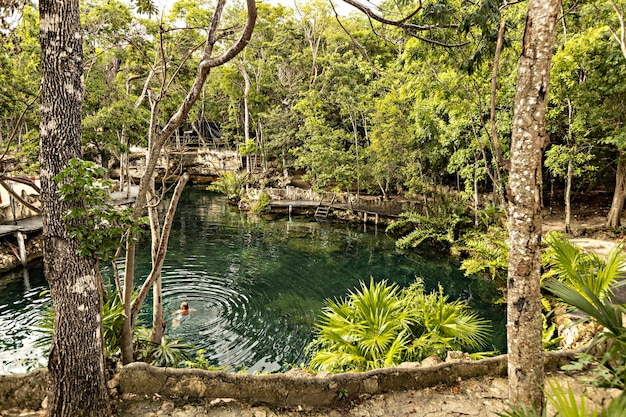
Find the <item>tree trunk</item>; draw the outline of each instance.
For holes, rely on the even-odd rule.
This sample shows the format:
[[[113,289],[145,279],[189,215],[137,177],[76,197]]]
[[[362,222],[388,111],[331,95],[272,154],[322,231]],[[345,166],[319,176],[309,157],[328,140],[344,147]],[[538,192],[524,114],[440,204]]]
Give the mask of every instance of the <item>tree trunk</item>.
[[[620,218],[624,205],[626,181],[626,162],[624,152],[620,151],[618,155],[616,177],[616,182],[611,207],[607,216],[607,226],[613,228],[618,228],[621,224]]]
[[[560,0],[530,0],[520,58],[516,91],[511,150],[511,167],[508,197],[509,241],[510,248],[508,274],[507,311],[508,375],[511,401],[542,409],[543,403],[543,392],[544,378],[542,354],[542,323],[540,285],[541,263],[541,172],[542,152],[547,140],[545,129],[545,117],[552,50]]]
[[[153,311],[152,330],[150,339],[151,343],[160,344],[163,336],[166,325],[162,303],[162,276],[160,268],[158,271],[155,271],[154,281],[152,285],[153,295]],[[151,257],[153,266],[157,256],[161,238],[161,230],[157,204],[149,204],[148,211],[150,224],[151,240]],[[152,200],[156,193],[153,183],[148,197]]]
[[[126,251],[123,298],[124,312],[124,317],[120,342],[121,358],[123,364],[128,364],[134,361],[133,340],[134,324],[131,319],[131,311],[132,297],[134,286],[134,274],[136,245],[133,239],[128,239],[126,246]]]
[[[101,315],[101,295],[102,283],[96,258],[78,256],[78,242],[68,237],[67,225],[63,220],[64,214],[75,204],[60,200],[53,177],[66,167],[69,159],[81,157],[81,114],[83,95],[82,72],[82,40],[78,0],[59,1],[40,0],[40,31],[42,80],[40,134],[41,198],[43,207],[44,269],[55,311],[54,330],[48,365],[48,416],[109,416],[108,391],[106,387]]]
[[[247,173],[252,173],[250,149],[248,149],[250,137],[249,135],[250,125],[250,118],[248,98],[251,85],[251,81],[246,69],[243,63],[239,63],[238,67],[245,81],[243,94],[244,106],[244,146],[246,150],[247,154],[246,158],[247,168]]]
[[[572,160],[570,159],[568,163],[566,182],[565,197],[564,195],[565,201],[565,232],[570,234],[571,230],[571,192],[573,176]]]

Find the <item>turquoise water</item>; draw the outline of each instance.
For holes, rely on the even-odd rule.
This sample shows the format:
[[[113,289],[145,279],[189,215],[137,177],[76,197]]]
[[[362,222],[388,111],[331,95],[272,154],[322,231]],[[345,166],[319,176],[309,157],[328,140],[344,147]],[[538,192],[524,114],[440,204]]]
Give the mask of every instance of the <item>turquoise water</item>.
[[[493,306],[493,289],[491,283],[465,277],[454,262],[446,258],[424,258],[415,254],[402,253],[395,248],[394,241],[380,229],[370,226],[317,222],[309,218],[271,218],[244,214],[226,204],[224,198],[197,188],[188,187],[181,200],[169,242],[167,259],[163,271],[164,306],[168,319],[184,300],[194,309],[189,319],[175,329],[168,323],[167,334],[206,350],[206,355],[215,365],[255,372],[275,371],[305,361],[304,349],[312,337],[311,327],[326,298],[342,297],[362,280],[387,280],[405,286],[422,276],[428,289],[436,289],[439,282],[450,297],[465,299],[483,315],[493,320],[495,329],[493,345],[502,350],[504,345],[504,305]],[[29,291],[20,288],[19,279],[9,301],[3,291],[0,306],[3,327],[13,328],[15,334],[22,334],[45,301],[34,295],[46,287],[43,282]],[[137,257],[137,284],[150,272],[148,252],[144,244]],[[1,355],[17,349],[18,342],[10,344],[0,341],[0,364],[7,359]],[[150,321],[151,300],[144,304],[144,320]],[[26,338],[20,351],[27,350],[30,340]],[[15,318],[29,316],[18,323]]]

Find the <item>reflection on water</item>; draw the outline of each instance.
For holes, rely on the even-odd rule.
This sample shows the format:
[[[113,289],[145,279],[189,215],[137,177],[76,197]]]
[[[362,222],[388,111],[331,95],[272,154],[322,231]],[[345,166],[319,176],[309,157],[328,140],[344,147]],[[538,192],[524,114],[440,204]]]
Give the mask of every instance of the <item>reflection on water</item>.
[[[309,219],[276,219],[249,216],[227,206],[223,198],[200,189],[189,187],[182,197],[171,234],[166,262],[163,268],[163,292],[166,318],[178,309],[183,300],[196,310],[175,330],[168,324],[167,334],[206,350],[206,356],[216,365],[253,372],[281,370],[287,364],[297,364],[305,360],[303,352],[311,337],[311,327],[326,298],[341,297],[371,276],[378,280],[386,279],[404,286],[410,284],[416,276],[423,277],[427,289],[435,289],[439,281],[451,297],[469,299],[472,305],[494,320],[497,328],[493,344],[502,350],[504,345],[504,307],[490,307],[492,287],[483,281],[466,279],[455,264],[446,259],[427,260],[414,254],[404,254],[395,249],[393,240],[372,226],[365,233],[362,225],[318,223]],[[42,289],[43,281],[37,284],[31,273],[32,291],[16,290],[13,296],[24,307],[45,304],[37,295]],[[143,244],[137,255],[137,285],[149,274],[148,244]],[[12,316],[24,314],[9,312],[1,301],[0,315],[14,331],[24,338],[24,330],[31,322],[18,325]],[[143,321],[151,320],[151,299],[144,304]],[[3,342],[0,350],[13,349]]]
[[[0,278],[0,374],[25,372],[36,367],[45,365],[43,349],[33,347],[37,334],[31,330],[42,313],[49,304],[49,295],[46,291],[47,285],[44,278],[42,264],[30,265],[30,269],[17,270]]]

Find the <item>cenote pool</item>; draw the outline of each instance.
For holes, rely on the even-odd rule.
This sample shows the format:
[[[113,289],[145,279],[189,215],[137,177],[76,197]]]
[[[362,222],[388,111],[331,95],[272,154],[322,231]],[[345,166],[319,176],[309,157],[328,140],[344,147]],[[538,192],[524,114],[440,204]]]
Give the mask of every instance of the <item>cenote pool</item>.
[[[188,187],[181,199],[170,239],[167,258],[163,271],[163,289],[165,309],[168,319],[184,300],[195,310],[187,321],[174,330],[169,324],[166,333],[207,351],[206,355],[215,365],[234,370],[244,369],[250,372],[273,372],[306,361],[304,351],[312,336],[312,326],[326,298],[342,297],[362,280],[387,280],[405,286],[422,276],[427,289],[434,290],[440,282],[449,297],[464,299],[483,316],[492,320],[494,328],[492,344],[487,349],[505,349],[505,305],[492,305],[497,297],[490,282],[464,276],[454,261],[444,257],[425,257],[396,250],[393,239],[385,234],[383,229],[370,226],[324,222],[319,223],[310,218],[272,218],[245,214],[227,205],[224,198],[198,187]],[[0,278],[0,373],[22,372],[46,361],[41,351],[33,347],[35,335],[32,328],[50,301],[47,295],[40,295],[46,288],[41,266],[35,265],[27,271]],[[141,283],[149,271],[148,245],[143,245],[137,256],[137,283]],[[150,321],[151,300],[144,304],[144,320]],[[110,275],[110,267],[103,266],[105,276]]]

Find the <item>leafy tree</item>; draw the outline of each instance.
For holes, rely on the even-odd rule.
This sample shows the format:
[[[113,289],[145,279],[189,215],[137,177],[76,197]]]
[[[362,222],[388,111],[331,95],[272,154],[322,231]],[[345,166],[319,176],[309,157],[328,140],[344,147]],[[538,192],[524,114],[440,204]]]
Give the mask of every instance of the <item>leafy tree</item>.
[[[168,57],[162,54],[166,45],[160,43],[157,50],[161,52],[159,62],[162,68],[158,73],[160,81],[154,93],[150,94],[150,128],[148,132],[148,147],[145,169],[140,180],[137,197],[133,206],[133,215],[137,218],[141,217],[147,208],[150,221],[151,237],[152,269],[142,285],[137,298],[133,300],[135,241],[132,235],[126,241],[126,255],[124,291],[125,319],[122,337],[122,363],[129,363],[133,361],[132,335],[138,312],[149,291],[153,288],[153,317],[152,342],[157,343],[162,339],[165,323],[163,314],[160,273],[167,251],[168,238],[179,197],[189,177],[185,172],[179,177],[162,225],[155,204],[148,204],[151,199],[164,198],[156,193],[154,174],[161,151],[169,138],[182,124],[201,95],[206,80],[211,69],[222,65],[231,60],[244,49],[251,37],[256,21],[257,14],[255,0],[246,1],[247,13],[245,23],[241,30],[240,37],[219,54],[214,55],[219,40],[218,31],[221,24],[226,1],[220,0],[214,8],[206,36],[199,45],[203,45],[195,76],[188,79],[180,100],[165,101],[173,82],[187,68],[185,64],[192,56],[198,46],[194,46],[191,39],[180,39],[173,49],[183,52],[182,62],[169,77],[166,69],[169,64]],[[161,128],[158,123],[161,111],[171,115]]]

